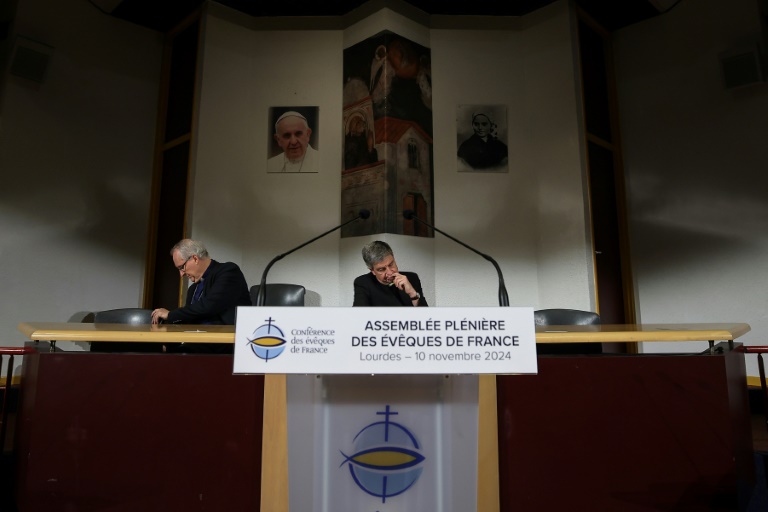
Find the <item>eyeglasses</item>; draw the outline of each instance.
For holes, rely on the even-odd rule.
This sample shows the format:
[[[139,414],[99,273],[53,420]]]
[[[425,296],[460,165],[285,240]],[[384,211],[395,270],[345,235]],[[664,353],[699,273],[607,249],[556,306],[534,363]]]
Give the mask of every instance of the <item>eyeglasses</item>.
[[[179,272],[184,273],[187,264],[192,257],[191,255],[190,257],[186,259],[184,263],[180,266],[178,266],[176,267]]]

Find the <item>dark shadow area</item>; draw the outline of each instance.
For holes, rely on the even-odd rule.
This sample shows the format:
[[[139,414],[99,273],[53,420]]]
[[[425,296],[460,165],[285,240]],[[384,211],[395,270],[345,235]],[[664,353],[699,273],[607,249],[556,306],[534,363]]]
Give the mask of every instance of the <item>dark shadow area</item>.
[[[2,417],[6,422],[5,437],[0,444],[0,480],[0,511],[7,512],[16,512],[17,509],[14,498],[15,470],[14,472],[16,451],[14,449],[14,437],[17,413],[19,406],[19,390],[18,386],[11,386],[8,390],[3,385],[0,389],[0,404],[4,404],[5,409]]]

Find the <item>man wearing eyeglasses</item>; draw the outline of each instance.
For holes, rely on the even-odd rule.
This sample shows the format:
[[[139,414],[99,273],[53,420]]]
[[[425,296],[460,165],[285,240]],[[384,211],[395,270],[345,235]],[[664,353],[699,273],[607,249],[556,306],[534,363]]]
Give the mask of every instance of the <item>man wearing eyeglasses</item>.
[[[354,282],[354,299],[353,306],[413,307],[417,306],[424,307],[428,306],[423,294],[421,285],[418,275],[412,272],[399,271],[391,247],[383,241],[374,241],[364,246],[362,250],[363,259],[370,272],[356,278]]]
[[[188,291],[185,306],[172,310],[161,308],[155,309],[152,313],[152,324],[163,322],[168,323],[234,325],[237,306],[250,306],[251,302],[247,284],[244,276],[237,264],[229,262],[221,263],[211,259],[205,246],[202,242],[190,239],[183,239],[172,248],[171,253],[173,262],[182,277],[187,277],[192,284]]]

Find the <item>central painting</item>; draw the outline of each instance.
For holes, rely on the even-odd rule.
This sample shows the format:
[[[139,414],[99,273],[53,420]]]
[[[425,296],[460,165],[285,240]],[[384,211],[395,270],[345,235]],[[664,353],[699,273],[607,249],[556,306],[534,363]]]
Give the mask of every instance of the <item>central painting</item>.
[[[371,218],[366,222],[353,223],[342,228],[341,237],[347,237],[386,233],[431,237],[433,231],[417,221],[403,219],[403,212],[409,210],[429,224],[433,224],[433,147],[431,57],[429,49],[389,31],[384,31],[344,50],[343,63],[343,131],[344,135],[341,202],[342,218],[355,217],[360,209],[371,210]]]

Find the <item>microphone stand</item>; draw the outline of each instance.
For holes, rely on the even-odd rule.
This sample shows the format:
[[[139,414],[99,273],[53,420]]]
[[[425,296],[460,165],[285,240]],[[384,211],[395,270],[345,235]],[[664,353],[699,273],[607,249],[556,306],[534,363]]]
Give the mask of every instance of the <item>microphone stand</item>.
[[[280,260],[286,256],[323,237],[332,232],[360,219],[367,219],[370,215],[370,211],[364,209],[359,211],[358,216],[317,236],[306,242],[288,251],[273,258],[266,267],[263,272],[260,283],[255,306],[264,306],[266,299],[266,277],[273,264]]]
[[[498,298],[499,296],[499,306],[504,307],[509,307],[509,300],[503,277],[502,272],[498,264],[492,257],[473,248],[423,220],[415,216],[415,213],[411,210],[403,210],[403,217],[407,220],[415,220],[438,232],[475,253],[481,256],[488,261],[492,263],[496,270],[498,275],[499,285]]]

